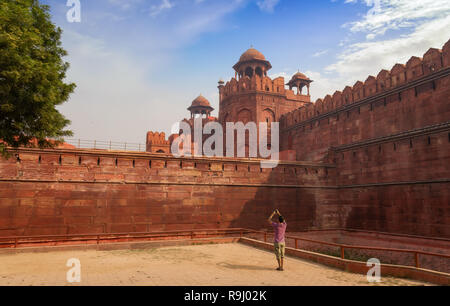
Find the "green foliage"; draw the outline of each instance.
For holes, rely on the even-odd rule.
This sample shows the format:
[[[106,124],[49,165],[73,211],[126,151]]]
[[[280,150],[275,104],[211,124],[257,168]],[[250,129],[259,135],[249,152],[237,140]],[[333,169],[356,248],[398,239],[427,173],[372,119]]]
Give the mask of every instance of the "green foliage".
[[[0,2],[0,139],[13,147],[30,146],[30,140],[36,139],[39,147],[50,147],[56,143],[46,140],[50,138],[61,142],[64,136],[71,136],[72,132],[64,129],[70,122],[55,107],[64,103],[75,88],[75,84],[66,84],[64,81],[69,64],[61,59],[68,54],[61,46],[61,39],[62,30],[51,22],[48,6],[40,4],[38,0],[9,0]],[[5,145],[0,145],[0,154],[6,155]]]

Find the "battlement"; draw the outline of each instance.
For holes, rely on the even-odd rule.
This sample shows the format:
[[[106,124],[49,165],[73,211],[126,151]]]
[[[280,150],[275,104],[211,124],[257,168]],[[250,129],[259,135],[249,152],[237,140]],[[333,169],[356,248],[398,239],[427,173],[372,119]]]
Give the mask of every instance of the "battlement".
[[[160,132],[153,132],[151,131],[147,133],[147,144],[168,144],[169,142],[170,141],[166,140],[166,136],[164,132],[158,133]]]
[[[441,49],[431,48],[421,58],[414,56],[410,58],[406,64],[395,64],[390,71],[382,70],[378,73],[377,77],[369,76],[364,82],[358,81],[352,86],[346,86],[343,91],[336,91],[332,96],[328,95],[323,99],[319,99],[313,104],[303,106],[298,109],[283,115],[280,120],[281,126],[285,129],[300,123],[346,107],[359,102],[365,99],[379,95],[413,82],[442,70],[450,67],[450,39]],[[416,88],[416,94],[420,88]],[[432,86],[435,86],[433,82]]]
[[[164,132],[158,133],[160,132],[153,132],[151,131],[147,133],[146,146],[147,153],[148,152],[155,153],[163,153],[167,154],[170,153],[170,141],[166,140],[166,136]]]
[[[267,94],[272,94],[285,96],[284,97],[289,100],[293,100],[303,102],[310,102],[310,95],[295,94],[293,90],[285,89],[285,81],[284,77],[278,77],[272,80],[270,77],[265,76],[261,77],[257,75],[253,75],[252,77],[245,76],[239,79],[233,78],[230,81],[226,83],[221,92],[222,94],[222,98],[226,99],[231,96],[244,93],[257,92],[261,92]]]
[[[273,169],[261,168],[261,159],[237,158],[229,158],[190,157],[178,158],[168,155],[139,152],[116,152],[97,150],[75,149],[50,149],[20,148],[12,151],[13,157],[0,160],[1,180],[53,180],[59,182],[66,181],[70,182],[139,183],[155,184],[158,182],[166,184],[184,184],[188,183],[209,185],[213,184],[226,185],[242,184],[251,185],[291,185],[295,186],[304,185],[326,185],[333,173],[334,165],[320,163],[280,161],[279,166]],[[46,171],[35,171],[38,168]]]
[[[284,77],[279,77],[273,80],[266,76],[261,77],[257,75],[253,75],[252,77],[245,76],[239,79],[233,78],[228,82],[225,85],[223,89],[223,97],[225,98],[232,95],[245,92],[254,91],[261,91],[283,95],[285,94]]]

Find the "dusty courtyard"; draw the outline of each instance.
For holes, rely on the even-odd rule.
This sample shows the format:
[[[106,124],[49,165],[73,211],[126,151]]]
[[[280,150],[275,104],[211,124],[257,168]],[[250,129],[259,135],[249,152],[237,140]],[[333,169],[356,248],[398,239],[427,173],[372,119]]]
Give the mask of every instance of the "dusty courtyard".
[[[42,253],[25,253],[10,255],[0,255],[0,285],[38,286],[43,285],[74,285],[67,282],[66,275],[70,268],[66,266],[68,260],[72,258],[79,259],[81,264],[81,281],[78,285],[110,285],[114,286],[129,285],[159,286],[163,285],[186,286],[211,285],[220,286],[268,286],[339,285],[427,285],[421,282],[387,277],[383,278],[381,283],[375,284],[368,283],[365,276],[345,272],[306,261],[289,257],[286,260],[284,272],[276,271],[276,260],[270,252],[253,248],[242,244],[226,244],[171,247],[135,250],[95,251],[95,250]]]

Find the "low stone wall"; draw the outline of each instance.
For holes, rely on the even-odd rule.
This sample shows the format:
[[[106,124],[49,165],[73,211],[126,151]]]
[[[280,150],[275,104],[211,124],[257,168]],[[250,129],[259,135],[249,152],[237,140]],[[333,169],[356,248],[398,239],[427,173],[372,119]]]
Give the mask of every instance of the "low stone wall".
[[[297,247],[303,250],[320,253],[340,258],[341,256],[341,248],[337,246],[323,244],[319,242],[333,243],[351,246],[362,246],[373,248],[408,250],[417,251],[447,255],[450,255],[450,240],[430,237],[426,237],[412,236],[354,230],[335,229],[337,230],[325,230],[301,232],[291,232],[287,233],[287,237],[296,237],[302,239],[320,241],[316,242],[297,240]],[[347,248],[344,251],[345,258],[353,260],[365,262],[372,258],[379,259],[381,263],[416,267],[416,261],[415,254],[407,252],[384,250],[354,249]],[[423,254],[419,254],[419,267],[441,272],[450,273],[450,258],[436,256]],[[259,240],[264,242],[264,235],[260,233],[245,235],[247,237]],[[286,238],[286,245],[292,248],[296,248],[295,239],[291,238]],[[273,242],[273,233],[267,233],[267,242]]]
[[[308,251],[295,249],[287,246],[286,251],[287,255],[309,260],[323,265],[330,266],[353,273],[366,274],[370,268],[366,266],[366,262],[360,262],[351,260],[343,259],[328,255],[320,254]],[[450,274],[418,268],[397,265],[385,264],[381,264],[381,276],[390,276],[414,279],[441,285],[450,285]],[[239,242],[269,251],[273,251],[273,244],[247,238],[241,238]]]

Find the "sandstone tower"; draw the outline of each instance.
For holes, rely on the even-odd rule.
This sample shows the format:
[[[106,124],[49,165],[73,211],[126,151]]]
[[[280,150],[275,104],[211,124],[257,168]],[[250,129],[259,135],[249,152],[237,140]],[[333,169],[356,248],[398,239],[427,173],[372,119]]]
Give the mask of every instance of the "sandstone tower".
[[[250,121],[257,122],[278,122],[282,115],[289,112],[311,103],[309,92],[309,85],[312,81],[303,74],[296,74],[291,81],[287,84],[290,88],[289,90],[285,89],[285,81],[283,77],[278,77],[273,80],[267,75],[272,66],[262,53],[252,47],[242,54],[239,60],[233,67],[235,71],[235,77],[225,84],[221,80],[219,83],[219,120],[221,123],[230,122],[241,122],[246,123]],[[302,94],[301,89],[307,85],[308,91],[306,95]],[[297,87],[298,91],[294,94],[293,87]],[[299,75],[305,80],[300,81]]]
[[[304,106],[312,104],[310,98],[310,85],[313,81],[298,71],[286,85],[284,77],[278,77],[273,80],[267,75],[272,66],[262,53],[253,48],[251,48],[242,54],[239,60],[233,67],[236,76],[226,83],[222,80],[218,81],[219,97],[219,118],[211,117],[212,108],[209,101],[201,95],[194,100],[189,108],[191,118],[183,120],[191,126],[193,132],[193,119],[201,115],[203,124],[213,121],[220,122],[223,126],[223,130],[226,131],[226,122],[234,123],[241,122],[245,124],[252,122],[258,123],[265,122],[270,126],[272,122],[279,122],[281,116]],[[249,141],[247,134],[246,145],[246,157],[250,156],[248,147]],[[269,147],[270,145],[270,129],[269,131]],[[305,86],[307,90],[303,93]]]

